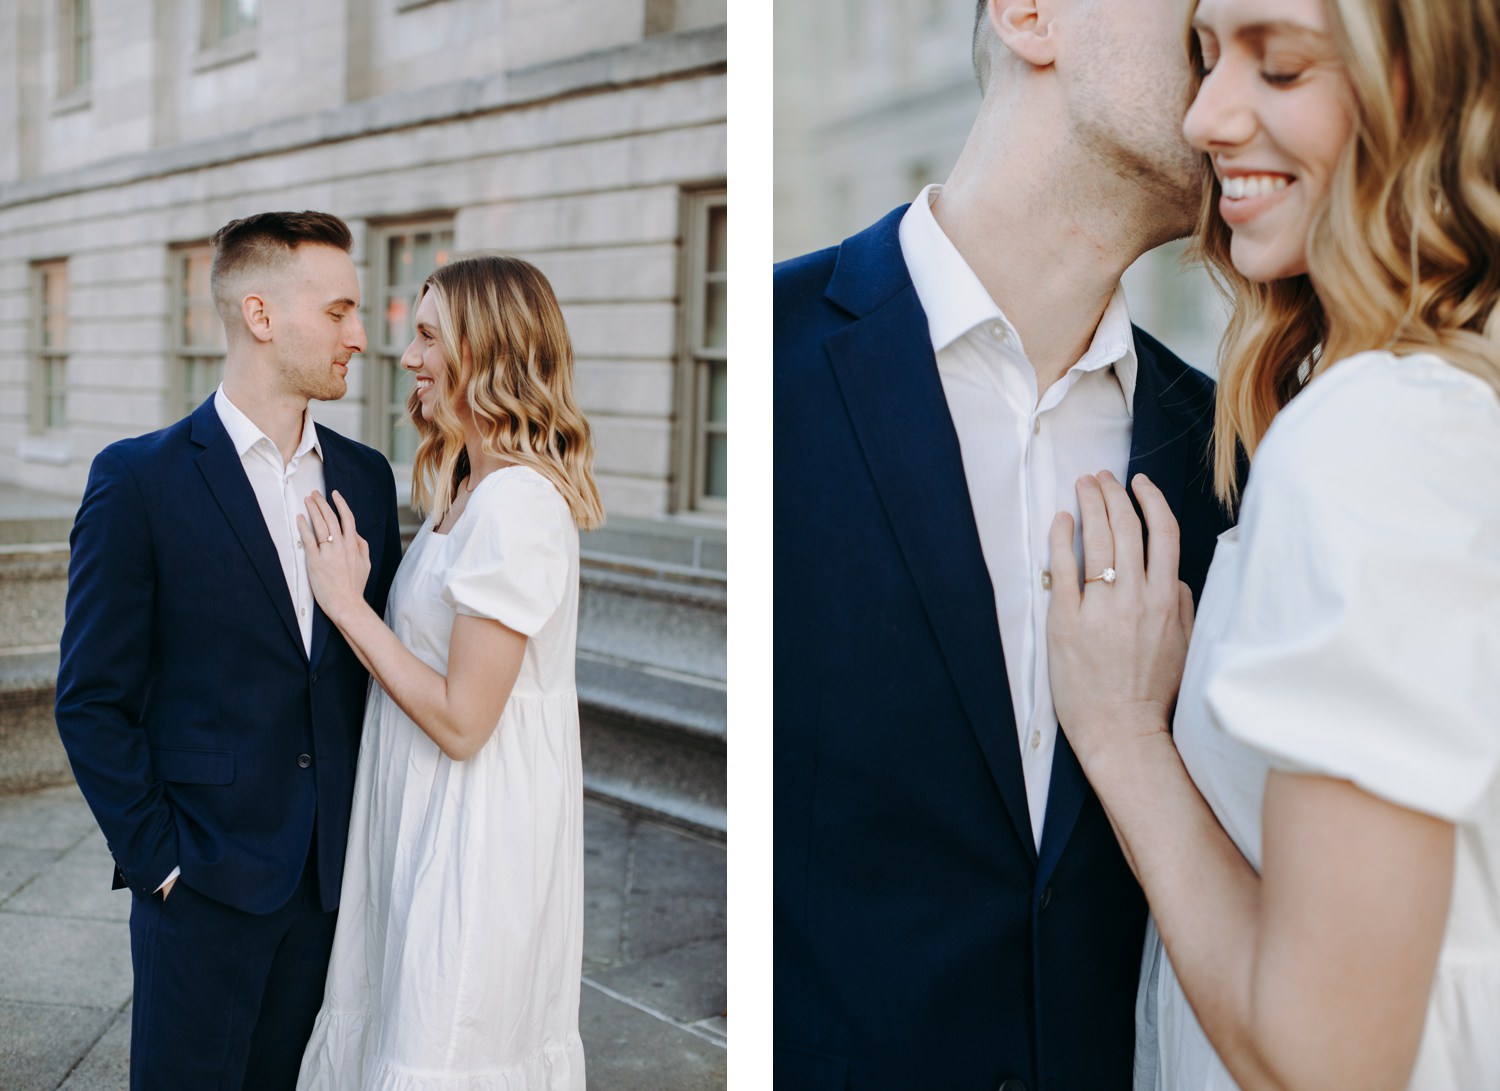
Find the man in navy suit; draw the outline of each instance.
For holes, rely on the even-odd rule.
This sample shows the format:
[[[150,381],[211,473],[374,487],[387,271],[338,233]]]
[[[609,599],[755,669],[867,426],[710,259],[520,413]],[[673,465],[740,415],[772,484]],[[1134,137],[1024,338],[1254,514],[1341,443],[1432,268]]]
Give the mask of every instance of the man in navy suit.
[[[1182,527],[1180,575],[1197,593],[1226,517],[1212,495],[1208,456],[1213,384],[1130,323],[1118,278],[1141,252],[1191,231],[1200,198],[1201,166],[1179,134],[1191,80],[1173,0],[989,0],[978,4],[974,51],[984,101],[963,152],[947,181],[839,246],[779,265],[775,283],[774,519],[775,1077],[776,1091],[1106,1091],[1131,1087],[1134,1007],[1146,911],[1142,896],[1055,718],[1047,676],[1048,528],[1056,510],[1078,511],[1074,483],[1085,473],[1146,474],[1167,494]]]
[[[161,431],[112,444],[96,457],[74,527],[56,717],[73,769],[117,862],[116,883],[134,894],[130,923],[134,981],[131,1088],[291,1088],[320,1002],[336,916],[368,674],[311,597],[295,520],[310,492],[340,493],[359,514],[372,554],[366,599],[382,611],[400,552],[394,482],[384,456],[312,423],[308,400],[343,397],[350,357],[365,348],[349,229],[334,215],[307,212],[260,214],[229,223],[214,236],[213,295],[228,336],[223,385],[190,416]]]

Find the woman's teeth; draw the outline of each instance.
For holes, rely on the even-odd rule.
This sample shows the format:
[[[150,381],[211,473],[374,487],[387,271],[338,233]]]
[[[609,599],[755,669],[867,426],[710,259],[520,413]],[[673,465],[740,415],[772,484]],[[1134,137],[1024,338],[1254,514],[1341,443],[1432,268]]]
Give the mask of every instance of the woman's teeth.
[[[1286,188],[1290,183],[1290,179],[1283,175],[1262,174],[1225,177],[1221,183],[1222,192],[1231,199],[1238,199],[1268,195]]]

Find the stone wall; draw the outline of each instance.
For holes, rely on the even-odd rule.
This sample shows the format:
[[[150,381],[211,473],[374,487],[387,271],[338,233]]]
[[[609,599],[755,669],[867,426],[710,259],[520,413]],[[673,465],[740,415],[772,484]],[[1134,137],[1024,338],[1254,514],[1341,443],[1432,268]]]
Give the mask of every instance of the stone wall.
[[[310,4],[265,0],[254,54],[208,66],[193,22],[202,3],[164,0],[96,4],[97,67],[86,101],[62,108],[54,91],[58,29],[41,4],[26,0],[0,17],[0,108],[0,186],[0,481],[76,497],[94,453],[116,438],[160,427],[181,415],[173,396],[173,246],[204,241],[228,219],[269,208],[320,208],[342,215],[356,233],[355,259],[368,290],[376,231],[391,223],[436,213],[452,221],[455,252],[500,250],[528,257],[552,279],[570,324],[578,360],[577,394],[597,433],[599,487],[611,514],[654,518],[676,511],[683,344],[683,241],[686,203],[700,190],[724,187],[726,172],[726,49],[723,0],[613,0],[585,5],[536,0]],[[35,347],[34,263],[65,257],[70,288],[66,426],[39,433],[27,417]],[[357,357],[346,399],[314,410],[321,421],[358,438],[372,430],[367,370]]]

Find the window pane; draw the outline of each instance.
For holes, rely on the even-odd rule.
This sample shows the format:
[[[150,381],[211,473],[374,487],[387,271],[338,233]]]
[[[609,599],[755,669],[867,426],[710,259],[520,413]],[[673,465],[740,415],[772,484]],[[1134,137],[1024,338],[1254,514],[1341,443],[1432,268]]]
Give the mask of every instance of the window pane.
[[[68,285],[65,266],[59,263],[42,267],[42,312],[41,335],[42,346],[49,348],[65,348],[68,340]]]
[[[400,294],[389,297],[384,312],[384,326],[383,335],[385,347],[394,349],[406,342],[410,334],[409,323],[409,306],[405,296]]]
[[[224,346],[223,327],[216,310],[209,304],[199,301],[187,300],[184,307],[182,335],[184,347],[217,349],[222,350]]]
[[[725,349],[727,344],[727,283],[720,281],[705,284],[705,310],[702,347],[712,349]]]
[[[722,205],[708,209],[708,249],[706,270],[711,273],[725,271],[727,267],[727,207]]]
[[[241,31],[254,27],[257,21],[259,5],[258,0],[218,0],[220,17],[219,21],[221,36],[227,38]]]
[[[73,86],[77,87],[85,85],[91,80],[91,13],[90,0],[75,0],[74,11],[74,37]]]
[[[65,361],[61,359],[48,359],[44,365],[45,423],[48,428],[62,426],[65,422]]]
[[[708,363],[706,370],[708,374],[709,392],[707,411],[707,422],[717,424],[727,423],[727,364],[722,361]]]
[[[386,357],[381,360],[388,374],[387,404],[390,408],[391,422],[391,440],[387,454],[393,462],[409,464],[413,459],[417,442],[417,434],[407,415],[406,403],[413,381],[396,359]]]
[[[212,301],[211,276],[212,254],[211,248],[206,247],[185,252],[183,256],[183,281],[185,293],[190,300]]]
[[[221,359],[213,357],[190,357],[183,360],[185,410],[191,411],[204,401],[218,387]]]
[[[406,235],[394,235],[388,241],[387,282],[389,288],[393,289],[408,283],[411,278],[410,270],[415,261],[411,237]]]
[[[705,449],[706,459],[704,488],[705,496],[722,500],[727,498],[727,436],[722,433],[708,433],[705,437]]]
[[[435,256],[437,248],[436,242],[433,232],[418,232],[414,238],[414,248],[415,256],[412,283],[416,285],[418,278],[425,280],[435,266]]]

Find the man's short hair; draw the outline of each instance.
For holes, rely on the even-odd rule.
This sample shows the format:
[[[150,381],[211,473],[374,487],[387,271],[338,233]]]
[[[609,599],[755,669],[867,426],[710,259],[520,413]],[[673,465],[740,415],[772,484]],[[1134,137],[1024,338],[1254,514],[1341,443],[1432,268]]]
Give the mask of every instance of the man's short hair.
[[[988,25],[988,0],[977,0],[974,25],[971,42],[971,60],[981,93],[985,93],[989,81],[991,60],[989,45],[986,36]]]
[[[298,246],[308,244],[333,246],[347,253],[352,249],[352,235],[347,225],[336,215],[314,211],[297,212],[265,212],[230,221],[215,233],[212,240],[215,250],[211,270],[211,288],[216,308],[226,324],[232,323],[239,310],[240,303],[232,286],[238,275],[248,270],[274,268],[287,262]]]

